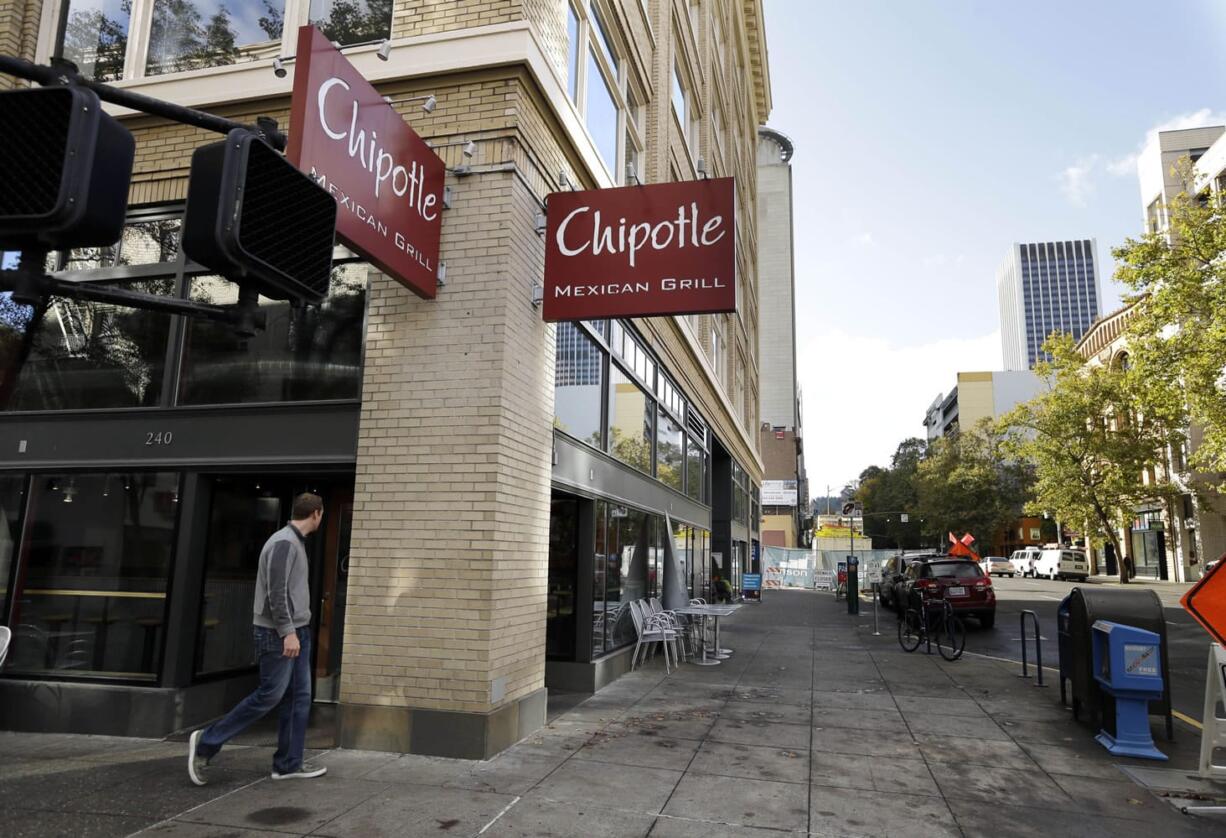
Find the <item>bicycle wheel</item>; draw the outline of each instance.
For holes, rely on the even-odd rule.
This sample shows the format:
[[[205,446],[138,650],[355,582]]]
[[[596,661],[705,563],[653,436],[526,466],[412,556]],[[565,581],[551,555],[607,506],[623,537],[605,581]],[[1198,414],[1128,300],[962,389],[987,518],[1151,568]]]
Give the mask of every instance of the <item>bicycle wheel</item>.
[[[949,661],[954,661],[961,657],[965,647],[966,631],[962,620],[952,615],[946,615],[936,626],[935,637],[938,650],[942,657]]]
[[[922,638],[919,613],[912,609],[907,609],[905,614],[901,616],[898,622],[898,641],[903,650],[910,653],[915,651],[919,646]]]

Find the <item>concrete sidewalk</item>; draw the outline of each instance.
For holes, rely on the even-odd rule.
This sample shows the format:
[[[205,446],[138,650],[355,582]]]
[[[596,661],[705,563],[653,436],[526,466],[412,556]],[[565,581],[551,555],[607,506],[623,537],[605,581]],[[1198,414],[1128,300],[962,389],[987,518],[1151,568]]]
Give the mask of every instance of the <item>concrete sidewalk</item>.
[[[330,774],[316,781],[274,783],[267,779],[272,747],[257,745],[225,750],[212,769],[213,783],[202,790],[187,783],[183,743],[52,735],[0,734],[0,834],[16,836],[145,834],[162,836],[427,835],[757,838],[787,833],[840,836],[1194,836],[1226,832],[1226,821],[1190,818],[1127,778],[1111,757],[1058,704],[1058,688],[1037,689],[1018,678],[1016,665],[968,655],[954,664],[919,652],[908,656],[896,645],[893,616],[882,614],[882,637],[872,637],[871,610],[857,619],[829,594],[770,590],[761,606],[747,606],[724,624],[723,644],[737,651],[723,666],[685,666],[666,678],[658,662],[619,681],[555,719],[541,732],[485,763],[332,749],[315,754]],[[1176,743],[1158,742],[1175,760],[1162,768],[1193,767],[1198,738],[1181,728]]]

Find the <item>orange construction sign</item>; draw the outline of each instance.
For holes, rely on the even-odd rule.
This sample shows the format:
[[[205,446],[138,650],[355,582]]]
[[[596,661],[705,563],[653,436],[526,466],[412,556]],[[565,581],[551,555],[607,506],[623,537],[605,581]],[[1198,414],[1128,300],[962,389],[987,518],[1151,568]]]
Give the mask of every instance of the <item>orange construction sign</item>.
[[[1219,644],[1226,646],[1226,573],[1222,572],[1226,560],[1221,560],[1185,594],[1180,601],[1181,605],[1208,631]]]

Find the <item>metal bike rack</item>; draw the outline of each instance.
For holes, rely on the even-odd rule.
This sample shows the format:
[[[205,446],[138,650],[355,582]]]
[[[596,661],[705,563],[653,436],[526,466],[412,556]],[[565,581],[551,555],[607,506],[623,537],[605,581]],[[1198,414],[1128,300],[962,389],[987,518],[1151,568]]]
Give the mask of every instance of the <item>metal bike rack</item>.
[[[1022,674],[1018,677],[1029,679],[1027,664],[1027,625],[1026,618],[1028,614],[1031,618],[1034,628],[1036,667],[1037,673],[1035,685],[1041,687],[1047,686],[1043,683],[1041,640],[1041,632],[1038,617],[1034,610],[1022,610],[1019,616],[1020,629]]]

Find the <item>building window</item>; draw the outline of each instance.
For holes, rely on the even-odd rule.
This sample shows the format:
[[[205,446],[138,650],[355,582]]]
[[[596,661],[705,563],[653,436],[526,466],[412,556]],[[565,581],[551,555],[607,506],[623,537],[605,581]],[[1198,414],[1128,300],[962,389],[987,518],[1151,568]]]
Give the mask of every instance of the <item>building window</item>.
[[[578,59],[580,52],[580,23],[578,14],[573,5],[568,4],[568,84],[569,94],[572,100],[578,102],[578,80],[579,76]]]
[[[609,394],[608,443],[609,453],[624,463],[650,475],[653,429],[654,403],[633,380],[616,364],[611,364]]]
[[[658,480],[680,492],[684,490],[685,444],[681,425],[661,406],[657,412],[656,458],[656,471]]]
[[[318,307],[293,306],[287,301],[259,297],[260,310],[267,315],[267,327],[253,338],[239,337],[230,326],[199,319],[189,320],[181,370],[179,404],[223,404],[358,399],[360,392],[368,266],[362,263],[334,265],[327,297]],[[204,275],[190,279],[190,299],[211,304],[237,303],[239,286],[219,277]]]
[[[310,0],[309,22],[318,27],[329,40],[346,46],[356,44],[380,41],[390,37],[392,0]]]
[[[10,614],[15,640],[5,670],[11,673],[48,674],[128,680],[155,680],[165,634],[167,577],[173,560],[179,501],[179,475],[172,473],[92,473],[88,474],[41,474],[32,479],[16,584]]]
[[[601,415],[603,392],[603,376],[604,354],[595,342],[574,323],[562,322],[557,325],[555,360],[555,386],[554,427],[581,441],[598,448],[602,446],[602,428]]]
[[[321,305],[295,308],[286,302],[259,298],[268,319],[267,328],[250,339],[239,339],[229,326],[147,310],[51,296],[42,306],[16,305],[8,292],[0,293],[0,411],[59,410],[172,407],[176,404],[202,404],[357,399],[360,391],[368,265],[350,259],[334,263],[328,295]],[[204,274],[204,268],[186,261],[178,246],[179,212],[136,213],[115,245],[78,249],[49,259],[51,271],[78,282],[110,285],[157,296],[190,297],[201,302],[230,303],[237,299],[238,285]],[[177,319],[183,319],[184,329],[171,328]]]
[[[61,56],[76,65],[82,74],[100,81],[115,81],[123,78],[128,39],[130,0],[70,0],[67,4],[59,50]]]
[[[635,630],[628,603],[659,593],[657,531],[663,529],[663,522],[659,517],[634,508],[598,500],[596,504],[595,559],[593,577],[593,611],[592,656],[597,657],[634,642]]]
[[[225,0],[154,0],[149,31],[147,56],[144,71],[146,76],[218,66],[274,57],[281,52],[284,0],[265,4],[267,11],[263,16],[249,13],[234,15]]]
[[[568,5],[568,90],[607,170],[615,183],[625,183],[628,164],[638,173],[638,151],[642,149],[641,121],[631,103],[625,62],[609,25],[610,18],[600,13],[601,6],[594,0],[579,0]]]
[[[295,37],[299,26],[308,22],[319,27],[326,37],[343,46],[379,41],[391,35],[392,0],[302,0],[292,3],[282,0],[242,3],[225,0],[145,0],[136,7],[149,10],[133,19],[148,22],[130,28],[131,0],[70,0],[58,38],[57,54],[76,64],[85,75],[104,81],[144,77],[270,59],[283,53],[285,39]]]

